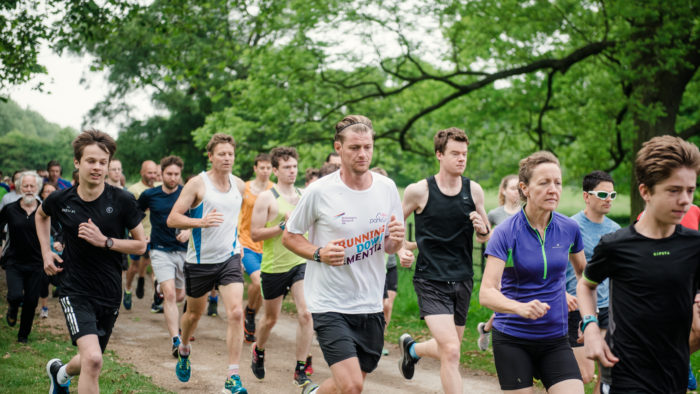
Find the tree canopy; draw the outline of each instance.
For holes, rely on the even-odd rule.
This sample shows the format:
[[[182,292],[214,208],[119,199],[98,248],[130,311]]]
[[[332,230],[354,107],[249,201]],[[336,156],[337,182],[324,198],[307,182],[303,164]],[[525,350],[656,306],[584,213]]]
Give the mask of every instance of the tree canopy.
[[[437,130],[455,125],[466,130],[471,142],[468,174],[488,186],[496,184],[502,175],[517,171],[517,159],[542,148],[560,156],[568,184],[578,184],[582,175],[596,168],[611,171],[622,191],[635,190],[630,164],[642,143],[655,135],[672,134],[697,142],[700,131],[700,85],[697,74],[700,63],[700,3],[683,0],[628,2],[564,0],[456,0],[370,1],[316,0],[312,1],[234,0],[126,2],[122,1],[52,0],[51,5],[61,4],[62,19],[51,28],[55,48],[94,55],[94,68],[108,70],[112,91],[92,112],[93,117],[129,113],[128,91],[146,89],[163,113],[145,121],[128,123],[119,137],[126,172],[135,172],[140,160],[178,153],[185,159],[188,172],[205,168],[202,147],[213,132],[231,133],[238,141],[237,173],[248,176],[254,155],[283,143],[300,149],[301,167],[318,166],[331,148],[333,124],[349,113],[361,113],[372,118],[377,132],[375,163],[384,167],[402,185],[435,171],[431,138]],[[641,209],[639,198],[633,198],[632,215]]]

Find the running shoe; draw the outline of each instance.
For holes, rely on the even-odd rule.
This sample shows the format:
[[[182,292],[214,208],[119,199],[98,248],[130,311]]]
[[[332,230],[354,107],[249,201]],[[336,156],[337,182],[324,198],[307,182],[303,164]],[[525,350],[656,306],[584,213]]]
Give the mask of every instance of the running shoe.
[[[162,304],[160,304],[152,303],[151,308],[151,313],[164,313],[164,309]]]
[[[207,311],[207,315],[213,317],[217,316],[218,299],[213,299],[213,298],[209,297],[209,299]]]
[[[309,379],[304,370],[295,370],[294,375],[294,384],[301,388],[305,387],[307,385],[312,384],[312,381]]]
[[[259,351],[255,343],[253,343],[253,350],[252,354],[251,367],[252,371],[256,378],[260,379],[264,379],[265,375],[264,358],[264,350]]]
[[[178,337],[173,338],[172,349],[172,353],[173,357],[177,359],[178,358],[179,346],[181,342],[179,335]]]
[[[256,329],[255,318],[255,310],[251,309],[246,306],[245,313],[244,331],[245,337],[245,341],[248,343],[252,343],[256,341],[255,334]]]
[[[687,385],[688,390],[693,391],[697,389],[697,381],[692,369],[692,364],[689,364],[688,387]]]
[[[314,372],[312,364],[312,357],[313,356],[309,355],[306,360],[305,365],[305,372],[307,376],[311,376],[313,373]]]
[[[410,348],[415,342],[409,334],[405,333],[400,337],[399,342],[400,357],[399,360],[399,369],[402,375],[406,379],[412,379],[414,372],[415,365],[417,362],[410,354]]]
[[[129,291],[125,290],[124,293],[123,300],[123,304],[126,310],[130,310],[132,307],[132,293]]]
[[[10,306],[6,315],[6,319],[7,323],[10,327],[14,327],[16,325],[17,321],[18,308],[14,308]]]
[[[152,308],[152,313],[153,311],[153,306],[159,307],[161,308],[158,308],[161,312],[153,312],[156,313],[162,313],[162,308],[162,307],[164,300],[164,296],[158,291],[159,289],[158,282],[157,279],[154,283],[154,290]]]
[[[26,344],[28,342],[28,338],[26,337],[18,337],[18,338],[17,342],[22,344]]]
[[[479,334],[478,342],[478,346],[481,351],[485,351],[488,349],[490,336],[490,332],[485,331],[484,328],[486,324],[485,322],[480,322],[477,326],[477,330]]]
[[[384,348],[382,350],[382,356],[388,356],[389,354],[389,353],[388,349]]]
[[[136,296],[138,299],[142,299],[144,297],[145,285],[145,277],[139,277],[137,281],[137,287],[135,292]]]
[[[248,392],[242,385],[239,375],[232,375],[227,379],[225,383],[224,390],[228,390],[232,393],[241,394],[247,394]]]
[[[44,319],[48,318],[48,308],[46,307],[42,307],[40,313],[40,318]]]
[[[70,379],[64,384],[62,385],[58,383],[58,378],[57,376],[60,369],[63,365],[59,358],[49,360],[46,367],[47,374],[50,380],[50,387],[49,394],[60,394],[69,393]]]
[[[181,356],[178,349],[178,360],[175,367],[176,376],[181,382],[185,382],[189,381],[191,373],[191,368],[189,359],[189,355],[185,356]]]
[[[319,385],[316,384],[312,382],[310,382],[310,383],[304,386],[303,385],[302,394],[311,394],[317,392]]]

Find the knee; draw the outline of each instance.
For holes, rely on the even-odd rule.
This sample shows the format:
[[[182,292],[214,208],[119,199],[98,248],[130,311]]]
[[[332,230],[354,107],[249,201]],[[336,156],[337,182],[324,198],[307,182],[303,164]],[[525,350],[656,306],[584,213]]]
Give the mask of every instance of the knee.
[[[99,373],[102,367],[103,361],[102,354],[98,351],[96,352],[90,352],[84,355],[81,354],[81,371],[92,373]]]
[[[201,313],[194,313],[189,309],[183,315],[183,319],[184,319],[192,323],[198,322],[199,321],[201,317]]]
[[[458,364],[460,357],[460,343],[456,341],[445,342],[439,345],[440,350],[442,359],[452,364]]]
[[[300,324],[300,325],[304,326],[309,325],[312,323],[312,317],[310,312],[306,311],[307,312],[299,313],[298,316],[298,320]]]
[[[278,319],[278,315],[270,313],[271,314],[267,314],[267,312],[264,316],[265,320],[267,326],[272,327],[276,324]]]
[[[164,301],[170,303],[174,303],[177,301],[175,292],[169,291],[163,291],[163,295]]]
[[[232,308],[227,308],[227,319],[229,323],[236,323],[241,322],[243,318],[243,313],[242,308],[241,306],[237,306]]]
[[[184,301],[185,297],[185,293],[183,292],[181,293],[176,293],[176,302],[180,302]]]
[[[357,394],[361,393],[363,388],[363,384],[362,380],[350,379],[345,379],[340,382],[336,382],[337,389],[340,393]]]

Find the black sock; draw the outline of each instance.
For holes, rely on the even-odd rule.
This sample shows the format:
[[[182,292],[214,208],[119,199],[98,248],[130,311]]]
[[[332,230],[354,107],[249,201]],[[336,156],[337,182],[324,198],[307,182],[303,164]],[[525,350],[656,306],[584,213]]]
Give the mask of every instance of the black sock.
[[[296,370],[297,372],[301,372],[305,370],[306,365],[305,361],[297,361],[296,366]]]

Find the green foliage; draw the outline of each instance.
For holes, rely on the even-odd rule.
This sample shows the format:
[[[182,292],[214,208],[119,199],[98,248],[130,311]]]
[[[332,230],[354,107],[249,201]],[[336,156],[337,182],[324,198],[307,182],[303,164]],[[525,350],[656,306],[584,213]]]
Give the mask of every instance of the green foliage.
[[[45,169],[47,163],[51,160],[58,160],[64,169],[64,178],[73,165],[73,152],[70,144],[77,132],[70,128],[62,128],[48,122],[40,115],[33,111],[21,109],[17,104],[10,100],[0,103],[0,156],[0,169],[4,170],[7,175],[13,171],[23,169]]]

